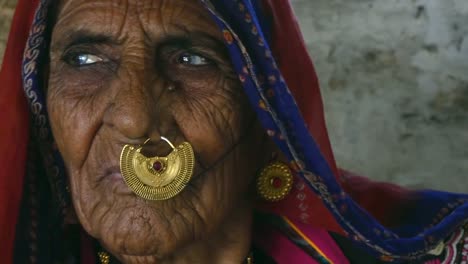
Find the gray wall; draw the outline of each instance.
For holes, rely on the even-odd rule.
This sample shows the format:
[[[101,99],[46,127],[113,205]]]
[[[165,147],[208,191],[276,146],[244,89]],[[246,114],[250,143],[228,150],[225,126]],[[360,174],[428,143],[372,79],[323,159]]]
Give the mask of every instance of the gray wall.
[[[18,1],[14,0],[0,0],[0,64],[1,62],[3,57],[5,44],[7,37],[8,32],[16,3]]]
[[[339,165],[379,180],[389,181],[417,188],[432,188],[462,192],[468,192],[468,0],[292,0],[320,77],[331,139]],[[2,54],[15,0],[0,0],[0,54]]]
[[[332,143],[339,165],[367,175],[379,180],[390,181],[417,188],[434,188],[468,193],[468,0],[458,0],[293,0],[309,50],[318,71],[325,103],[327,120]]]

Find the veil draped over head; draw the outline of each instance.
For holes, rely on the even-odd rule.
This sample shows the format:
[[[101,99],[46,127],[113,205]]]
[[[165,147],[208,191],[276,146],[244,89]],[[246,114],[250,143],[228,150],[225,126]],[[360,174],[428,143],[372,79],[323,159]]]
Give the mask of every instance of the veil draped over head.
[[[347,237],[381,260],[399,262],[421,258],[439,245],[468,222],[468,195],[433,191],[411,191],[389,184],[377,183],[338,169],[335,163],[326,128],[318,81],[295,18],[288,0],[199,0],[204,4],[223,33],[233,66],[251,103],[266,132],[290,161],[290,166],[296,173],[293,190],[285,200],[275,203],[257,202],[258,211],[283,217],[288,220],[285,224],[302,228],[315,227],[337,233]],[[0,236],[3,245],[0,249],[0,254],[7,264],[12,262],[14,247],[24,240],[25,244],[39,243],[39,248],[24,246],[28,252],[37,252],[38,258],[43,257],[40,242],[59,238],[64,219],[66,210],[70,205],[70,198],[66,190],[66,180],[63,162],[55,146],[50,129],[45,105],[43,69],[48,57],[48,44],[51,27],[48,15],[51,0],[19,0],[12,26],[0,76],[0,153],[2,157],[0,175]]]

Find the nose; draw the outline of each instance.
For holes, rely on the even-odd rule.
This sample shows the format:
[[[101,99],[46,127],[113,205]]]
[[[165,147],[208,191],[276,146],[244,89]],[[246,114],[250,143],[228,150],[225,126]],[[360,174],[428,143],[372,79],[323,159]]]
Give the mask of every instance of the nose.
[[[104,115],[104,123],[113,129],[127,139],[141,139],[150,137],[157,138],[160,136],[158,131],[159,123],[157,112],[156,96],[155,91],[155,81],[150,79],[144,69],[137,67],[128,66],[124,69],[119,70],[118,77],[110,83],[110,87],[113,97]]]

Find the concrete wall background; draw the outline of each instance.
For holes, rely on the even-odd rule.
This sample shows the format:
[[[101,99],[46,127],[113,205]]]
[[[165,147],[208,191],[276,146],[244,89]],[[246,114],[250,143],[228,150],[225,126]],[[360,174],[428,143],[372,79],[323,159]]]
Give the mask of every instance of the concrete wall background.
[[[17,0],[0,0],[0,62],[1,64],[4,52],[4,48],[7,37],[8,32],[11,22],[11,20],[13,16],[14,8],[16,4]]]
[[[416,188],[433,188],[468,193],[468,0],[292,0],[305,36],[310,53],[314,60],[321,82],[329,131],[339,165],[379,180],[389,181]],[[16,0],[0,0],[0,54],[3,54],[4,43]]]
[[[368,175],[376,179],[394,182],[417,188],[434,188],[468,193],[468,1],[464,0],[351,0],[293,0],[311,55],[314,59],[322,86],[330,135],[339,165]]]

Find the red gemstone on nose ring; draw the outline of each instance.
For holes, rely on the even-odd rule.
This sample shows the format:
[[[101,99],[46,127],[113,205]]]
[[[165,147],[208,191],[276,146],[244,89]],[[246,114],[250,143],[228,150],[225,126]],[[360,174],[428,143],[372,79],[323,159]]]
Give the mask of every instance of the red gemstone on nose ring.
[[[159,161],[155,161],[153,164],[153,169],[157,172],[161,172],[163,168],[163,164]]]

